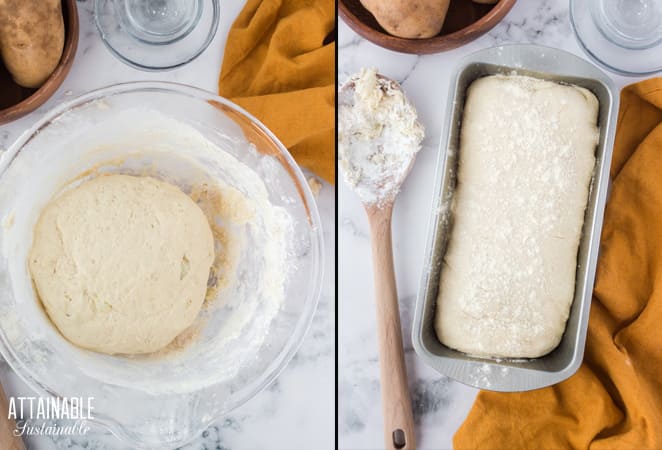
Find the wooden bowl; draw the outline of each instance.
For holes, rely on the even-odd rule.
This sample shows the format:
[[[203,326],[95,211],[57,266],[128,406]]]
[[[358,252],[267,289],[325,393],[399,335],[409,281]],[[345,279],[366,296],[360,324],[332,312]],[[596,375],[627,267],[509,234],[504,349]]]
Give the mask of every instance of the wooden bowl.
[[[476,3],[471,0],[451,0],[448,12],[441,32],[432,38],[418,39],[409,39],[396,37],[387,33],[378,23],[372,14],[364,8],[359,0],[339,0],[339,14],[348,26],[361,36],[379,46],[392,50],[404,53],[419,54],[432,54],[450,50],[469,43],[487,32],[500,22],[513,6],[516,0],[501,0],[495,4],[486,4]]]
[[[16,84],[0,59],[0,125],[17,119],[33,111],[47,101],[64,81],[72,65],[78,44],[79,34],[79,25],[76,0],[62,0],[65,35],[65,39],[62,56],[58,65],[42,86],[36,89],[23,87]]]

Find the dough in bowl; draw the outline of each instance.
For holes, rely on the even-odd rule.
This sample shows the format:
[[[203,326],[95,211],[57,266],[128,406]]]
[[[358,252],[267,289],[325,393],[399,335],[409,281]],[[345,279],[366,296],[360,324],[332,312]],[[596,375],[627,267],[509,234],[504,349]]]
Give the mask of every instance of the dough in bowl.
[[[50,319],[68,340],[80,347],[108,354],[139,354],[153,352],[163,348],[195,321],[205,297],[210,268],[214,258],[214,241],[208,220],[197,204],[176,186],[152,178],[123,175],[107,175],[87,181],[55,198],[43,210],[35,228],[33,245],[29,255],[29,267],[37,292]]]

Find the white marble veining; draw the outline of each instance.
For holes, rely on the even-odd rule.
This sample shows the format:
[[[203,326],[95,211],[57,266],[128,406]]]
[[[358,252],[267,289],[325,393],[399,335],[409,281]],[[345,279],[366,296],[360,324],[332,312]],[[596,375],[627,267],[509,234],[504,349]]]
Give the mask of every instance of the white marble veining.
[[[334,445],[334,333],[335,315],[334,306],[335,188],[325,183],[317,200],[324,228],[326,270],[320,303],[312,325],[301,348],[286,369],[268,389],[211,427],[184,449],[189,450],[216,449],[331,449]],[[79,0],[80,42],[72,70],[62,86],[46,104],[33,113],[9,125],[0,126],[0,148],[5,148],[42,115],[63,100],[103,86],[122,82],[142,80],[160,80],[180,82],[217,92],[217,81],[228,31],[234,19],[244,4],[244,0],[222,0],[220,27],[212,44],[199,58],[183,68],[170,72],[152,73],[140,72],[121,63],[110,54],[101,41],[93,22],[92,11],[94,2],[90,0]],[[128,449],[103,428],[94,428],[89,434],[77,437],[29,437],[26,442],[29,450],[105,450]],[[8,396],[34,395],[3,361],[0,365],[0,378]]]
[[[341,21],[339,27],[339,82],[343,82],[362,67],[372,67],[402,83],[403,88],[417,108],[427,133],[424,145],[396,203],[393,228],[394,254],[410,388],[413,400],[419,449],[448,449],[452,447],[452,436],[467,414],[478,391],[441,376],[417,359],[411,345],[411,321],[424,258],[424,250],[433,191],[435,166],[445,113],[450,76],[459,58],[479,49],[501,44],[519,42],[535,43],[560,48],[586,58],[576,42],[568,17],[568,0],[519,0],[504,20],[486,35],[463,47],[446,53],[424,56],[401,54],[378,47],[360,37]],[[368,222],[356,195],[345,185],[340,185],[338,191],[340,208],[338,232],[339,246],[339,449],[383,449],[381,407],[376,332]],[[619,88],[639,79],[613,76],[613,80]]]

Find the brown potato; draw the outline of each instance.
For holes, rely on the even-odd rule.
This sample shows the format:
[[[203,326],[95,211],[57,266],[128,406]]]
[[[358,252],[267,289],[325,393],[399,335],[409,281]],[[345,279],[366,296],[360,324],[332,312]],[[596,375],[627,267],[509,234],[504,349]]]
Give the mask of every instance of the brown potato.
[[[0,0],[0,53],[7,69],[12,75],[16,83],[24,87],[35,88],[41,86],[56,68],[62,55],[64,43],[64,26],[61,0]]]
[[[493,4],[498,3],[499,0],[472,0],[476,3],[487,4]]]
[[[449,5],[450,0],[360,0],[364,7],[371,12],[378,22],[388,33],[398,37],[419,39],[433,37],[439,33],[443,25]]]

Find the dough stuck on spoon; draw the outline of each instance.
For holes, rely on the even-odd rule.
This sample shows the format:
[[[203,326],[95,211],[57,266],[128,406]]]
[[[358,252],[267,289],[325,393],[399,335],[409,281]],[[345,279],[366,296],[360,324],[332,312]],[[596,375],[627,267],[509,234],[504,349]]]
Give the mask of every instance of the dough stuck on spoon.
[[[153,352],[163,348],[193,323],[204,301],[210,269],[214,256],[214,239],[207,218],[195,202],[175,186],[152,178],[110,174],[87,181],[51,200],[42,211],[34,231],[34,240],[29,256],[29,267],[37,292],[50,319],[66,338],[79,347],[109,354],[140,354]]]
[[[418,120],[417,112],[396,82],[378,74],[373,69],[362,69],[360,73],[353,76],[341,89],[339,95],[339,129],[338,136],[339,162],[345,181],[354,189],[364,204],[373,204],[378,206],[393,200],[412,165],[416,155],[421,148],[425,130]]]

